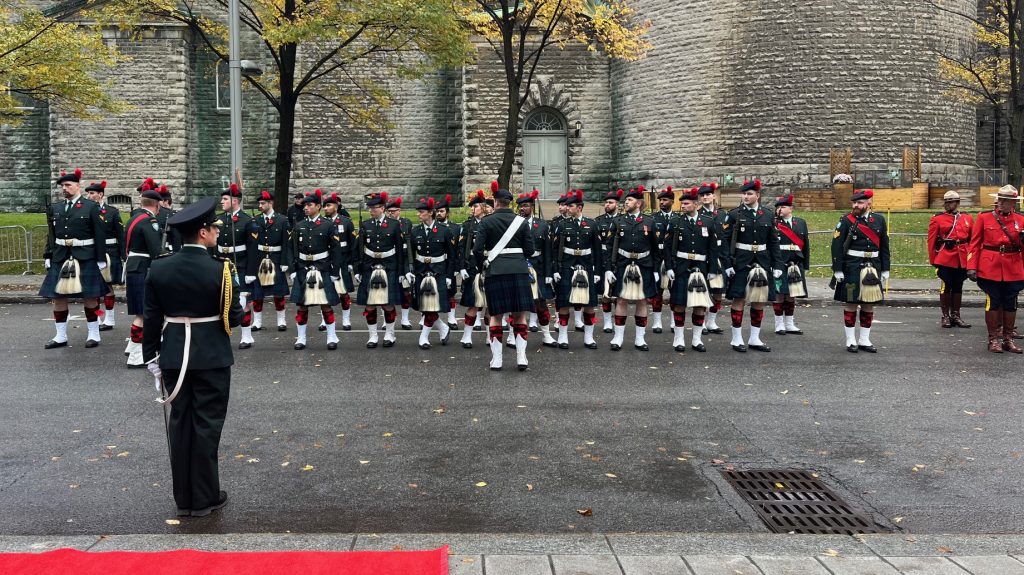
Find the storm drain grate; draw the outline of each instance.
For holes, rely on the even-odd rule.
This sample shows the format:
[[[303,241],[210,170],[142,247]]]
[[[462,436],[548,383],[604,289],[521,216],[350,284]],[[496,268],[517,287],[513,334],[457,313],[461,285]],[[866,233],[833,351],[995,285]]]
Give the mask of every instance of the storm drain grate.
[[[772,531],[780,533],[817,534],[839,534],[878,533],[886,531],[875,524],[868,514],[849,505],[810,473],[799,470],[769,470],[722,471],[723,476],[754,509]]]

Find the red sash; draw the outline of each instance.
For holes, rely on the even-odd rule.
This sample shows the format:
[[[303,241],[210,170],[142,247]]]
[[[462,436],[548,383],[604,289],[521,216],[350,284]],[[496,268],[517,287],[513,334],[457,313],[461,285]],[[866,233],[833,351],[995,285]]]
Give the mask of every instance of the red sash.
[[[131,222],[126,233],[125,250],[126,256],[130,249],[130,241],[132,232],[136,224],[142,219],[148,219],[148,212],[144,214],[140,214],[137,218]]]
[[[848,214],[847,218],[851,223],[856,225],[857,227],[865,236],[870,241],[877,247],[881,246],[880,238],[876,232],[857,220],[852,214]]]
[[[777,227],[791,242],[799,247],[801,251],[803,250],[805,245],[804,241],[797,233],[784,223],[778,222]]]

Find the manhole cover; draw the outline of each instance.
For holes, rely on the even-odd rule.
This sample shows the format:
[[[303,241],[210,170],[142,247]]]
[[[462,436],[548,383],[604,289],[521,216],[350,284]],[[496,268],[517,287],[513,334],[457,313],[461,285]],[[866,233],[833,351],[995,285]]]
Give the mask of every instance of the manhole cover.
[[[886,531],[878,527],[866,513],[849,505],[811,474],[798,470],[735,470],[722,472],[724,477],[755,510],[772,531],[780,533],[817,534],[839,534],[878,533]]]

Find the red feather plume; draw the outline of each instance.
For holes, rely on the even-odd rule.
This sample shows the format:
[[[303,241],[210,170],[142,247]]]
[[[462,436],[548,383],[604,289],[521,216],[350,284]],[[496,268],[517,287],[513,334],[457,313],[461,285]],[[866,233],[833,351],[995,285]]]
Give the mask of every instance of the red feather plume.
[[[141,187],[141,192],[151,191],[152,189],[151,184],[150,186],[149,182],[144,182]]]
[[[239,195],[239,188],[237,184],[238,183],[231,183],[229,187],[229,191],[232,196]]]
[[[74,172],[74,174],[77,178],[81,178],[82,174],[82,170],[80,168],[76,168]]]
[[[873,190],[869,189],[868,190],[864,190],[864,193],[868,199],[873,198]]]
[[[105,190],[105,189],[107,186],[107,182],[106,180],[102,180],[100,184],[101,188]]]
[[[388,200],[388,196],[386,192],[382,191],[381,193],[380,191],[380,197],[385,204],[386,204]]]
[[[539,195],[539,191],[536,189],[534,189],[531,194],[530,193],[532,199],[534,200],[538,199]]]
[[[499,189],[500,187],[498,181],[494,180],[496,181],[492,181],[490,187],[492,195],[496,193]]]
[[[403,198],[399,197],[395,199],[394,203],[396,207],[401,207],[402,203],[402,199]]]
[[[711,185],[712,190],[717,190],[719,186],[717,182],[712,182]]]
[[[452,198],[451,194],[446,194],[445,199],[446,204],[450,204]]]
[[[427,203],[428,208],[430,209],[434,209],[435,203],[435,202],[434,198],[428,198]]]
[[[638,186],[638,192],[642,192],[646,191],[644,186],[642,185]]]
[[[313,193],[319,198],[322,198],[323,194],[321,189],[317,188],[319,189],[315,189]]]
[[[576,200],[578,201],[582,201],[583,197],[583,191],[582,189],[578,189],[575,194],[576,196]]]
[[[672,186],[668,186],[666,190],[667,192],[671,193],[673,192],[673,188]]]
[[[762,187],[762,183],[759,179],[755,179],[754,182],[755,190],[757,191],[761,191]]]
[[[159,192],[162,194],[167,192],[168,190],[167,186],[165,185],[161,185],[159,188]]]

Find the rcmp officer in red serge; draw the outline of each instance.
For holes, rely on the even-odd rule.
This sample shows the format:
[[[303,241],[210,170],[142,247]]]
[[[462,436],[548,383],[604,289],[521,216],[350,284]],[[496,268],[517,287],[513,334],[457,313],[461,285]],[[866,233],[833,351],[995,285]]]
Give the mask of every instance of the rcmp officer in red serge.
[[[253,275],[248,275],[249,269],[248,261],[251,254],[255,252],[255,243],[252,237],[251,217],[241,209],[242,194],[238,183],[232,183],[221,195],[221,208],[224,212],[218,216],[222,226],[217,242],[216,251],[222,257],[232,260],[242,281],[239,290],[244,311],[241,327],[242,334],[238,349],[250,349],[254,342],[252,335],[252,304],[250,300],[257,278]]]
[[[262,312],[265,298],[269,296],[273,298],[276,315],[278,331],[286,331],[286,299],[289,294],[287,274],[292,259],[290,235],[291,227],[288,217],[275,213],[273,207],[274,195],[264,189],[257,198],[257,204],[260,214],[252,218],[251,233],[256,235],[253,241],[254,251],[247,260],[248,268],[243,275],[256,278],[252,285],[252,330],[257,331],[262,329]]]
[[[832,247],[832,267],[835,283],[835,300],[845,302],[844,319],[847,351],[854,353],[858,351],[878,352],[869,339],[874,316],[874,305],[881,302],[884,296],[882,287],[889,277],[890,263],[890,253],[886,222],[883,217],[870,211],[873,190],[855,190],[852,199],[852,211],[840,219],[833,236]],[[855,334],[858,305],[859,306],[860,334]]]
[[[958,192],[950,190],[944,194],[944,212],[933,216],[929,223],[928,233],[929,259],[930,263],[935,266],[940,282],[941,327],[946,328],[958,327],[967,328],[972,327],[962,320],[960,314],[963,286],[967,276],[967,258],[973,223],[970,214],[959,212],[960,198]]]
[[[678,214],[672,211],[672,207],[675,201],[675,193],[671,185],[657,194],[659,209],[652,214],[657,241],[657,252],[659,256],[659,268],[655,270],[659,276],[659,281],[656,287],[655,294],[651,299],[651,325],[653,333],[662,333],[662,313],[664,301],[664,292],[670,289],[668,279],[664,273],[664,261],[660,260],[660,256],[665,250],[665,240],[669,235],[671,227],[678,218]]]
[[[630,305],[634,306],[635,333],[634,348],[644,351],[649,350],[645,337],[648,315],[647,303],[660,297],[660,272],[663,254],[657,246],[665,240],[664,231],[659,234],[654,218],[646,217],[642,212],[644,197],[642,187],[628,193],[625,199],[625,212],[613,222],[609,230],[608,248],[605,252],[605,282],[610,288],[608,295],[616,299],[614,315],[614,335],[610,345],[613,352],[622,348],[626,319]],[[662,217],[662,225],[667,229],[674,223],[675,218],[669,219]]]
[[[327,350],[336,350],[338,343],[333,306],[338,304],[339,298],[335,286],[339,271],[344,262],[344,256],[336,229],[331,221],[320,216],[321,198],[318,190],[304,197],[303,204],[306,217],[296,223],[291,236],[293,258],[290,267],[292,284],[291,301],[298,306],[296,317],[297,338],[294,346],[296,350],[305,350],[309,307],[319,306],[327,328]]]
[[[386,215],[399,223],[401,232],[404,238],[408,239],[412,224],[409,219],[401,216],[402,197],[390,198],[387,204]],[[400,279],[402,286],[402,295],[400,325],[403,330],[408,330],[412,328],[409,315],[413,297],[413,290],[412,285],[406,285],[409,283]]]
[[[1024,227],[1024,216],[1013,211],[1020,199],[1019,191],[1008,184],[997,191],[995,210],[979,213],[971,237],[967,262],[968,278],[975,280],[988,297],[985,315],[986,325],[988,329],[988,350],[994,353],[1009,352],[1022,353],[1021,348],[1014,343],[1012,335],[1015,326],[1016,298],[1024,286],[1024,263],[1021,258],[1022,234]]]
[[[715,206],[716,198],[715,194],[718,187],[717,183],[703,183],[696,189],[701,206],[700,210],[702,214],[711,216],[715,220],[719,239],[719,253],[721,256],[723,241],[728,242],[724,227],[728,219],[728,211]],[[723,330],[717,325],[717,312],[721,309],[725,290],[725,277],[720,274],[714,279],[709,281],[709,287],[712,303],[706,316],[705,333],[722,334]]]
[[[602,240],[602,252],[606,257],[609,246],[611,226],[619,216],[619,205],[624,195],[624,191],[620,188],[616,190],[610,190],[605,194],[604,213],[595,218]],[[613,308],[615,304],[614,298],[606,297],[604,293],[611,293],[611,288],[602,290],[601,302],[604,333],[613,333]]]
[[[422,313],[423,318],[419,344],[420,349],[430,349],[429,335],[435,324],[438,326],[441,344],[447,345],[450,334],[450,328],[446,322],[437,322],[441,314],[447,314],[449,310],[449,295],[452,289],[452,280],[456,263],[456,255],[457,237],[448,226],[439,223],[433,218],[436,205],[434,198],[423,198],[417,203],[418,224],[414,224],[410,230],[409,255],[415,277],[413,284],[413,306]]]
[[[479,189],[475,194],[469,197],[467,202],[470,212],[470,217],[463,222],[458,239],[457,254],[459,273],[462,283],[462,292],[460,303],[465,309],[463,333],[461,340],[462,347],[467,349],[472,348],[472,332],[479,313],[483,313],[484,304],[482,291],[477,288],[477,277],[479,272],[473,252],[476,237],[483,214],[485,199],[483,191]]]
[[[344,264],[339,271],[339,280],[336,285],[342,309],[342,330],[347,331],[351,330],[351,299],[350,292],[355,290],[352,276],[357,255],[355,250],[357,235],[354,224],[350,217],[340,212],[341,202],[337,193],[333,192],[323,198],[323,215],[335,225],[341,249],[344,255]],[[326,330],[326,323],[321,323],[320,331]]]
[[[532,254],[527,254],[527,261],[532,271],[531,288],[536,291],[534,312],[530,314],[530,330],[534,332],[535,326],[542,333],[544,347],[557,347],[556,341],[550,334],[551,315],[548,302],[555,298],[552,286],[552,256],[550,246],[550,228],[548,222],[535,216],[536,202],[539,196],[539,191],[535,189],[529,193],[519,194],[517,201],[520,216],[525,218],[534,242],[534,250]],[[515,334],[510,331],[508,344],[515,345]]]
[[[602,255],[600,231],[595,221],[582,215],[584,199],[582,189],[566,197],[567,215],[554,226],[552,232],[551,247],[553,260],[552,275],[558,313],[558,348],[568,349],[568,326],[570,309],[579,308],[583,311],[584,344],[587,349],[597,349],[597,344],[593,337],[593,330],[596,317],[595,312],[604,273],[604,259]]]
[[[535,247],[532,234],[524,218],[513,213],[510,207],[513,197],[509,191],[498,187],[497,182],[492,182],[492,189],[496,210],[480,222],[474,243],[473,252],[477,266],[484,275],[484,286],[490,319],[489,334],[489,343],[492,354],[490,370],[501,370],[503,361],[502,318],[505,314],[512,314],[511,327],[515,336],[517,368],[521,371],[528,369],[528,361],[526,354],[528,331],[527,321],[528,315],[535,305],[532,293],[527,255],[534,253]]]
[[[107,285],[108,290],[104,297],[104,314],[99,326],[100,331],[112,330],[115,326],[116,321],[114,285],[123,285],[124,228],[119,209],[105,202],[105,189],[107,184],[105,180],[98,183],[92,182],[85,188],[86,196],[100,206],[100,214],[106,225],[106,238],[105,243],[107,268],[100,273]]]
[[[67,346],[68,298],[83,298],[88,333],[85,348],[98,347],[100,340],[98,313],[99,309],[98,298],[108,292],[100,273],[106,268],[106,226],[98,204],[82,196],[80,188],[81,170],[77,168],[72,174],[62,173],[56,182],[62,189],[64,200],[53,205],[48,215],[49,235],[43,261],[47,272],[38,295],[52,299],[56,336],[43,347],[50,349]]]
[[[749,349],[765,352],[772,351],[759,337],[766,303],[775,300],[774,280],[783,276],[778,231],[775,226],[773,213],[760,205],[761,180],[744,181],[740,189],[742,196],[742,205],[730,211],[727,223],[731,228],[727,230],[727,253],[722,257],[729,262],[724,274],[731,278],[728,295],[732,300],[731,310],[732,330],[731,345],[734,351],[745,352]],[[742,326],[744,302],[750,300],[750,335],[745,346],[742,335]]]
[[[234,292],[234,274],[230,260],[211,257],[210,250],[216,248],[220,221],[214,216],[215,198],[205,198],[175,213],[167,222],[180,232],[184,244],[179,253],[153,261],[145,283],[143,359],[166,395],[163,402],[170,406],[167,428],[174,496],[178,516],[203,517],[227,504],[227,493],[220,489],[218,466],[219,443],[227,410],[233,357],[230,338],[231,327],[239,325],[243,311]]]
[[[415,280],[406,253],[406,240],[398,221],[385,216],[385,206],[388,202],[388,195],[384,192],[366,195],[366,203],[372,218],[360,222],[357,250],[357,261],[355,281],[360,284],[357,294],[357,304],[363,306],[369,333],[367,348],[376,348],[378,344],[378,324],[377,307],[383,307],[385,323],[384,347],[392,347],[396,340],[395,331],[396,313],[395,306],[402,303],[402,288],[399,277],[404,278],[410,285]]]
[[[775,333],[781,335],[789,334],[798,335],[804,333],[795,325],[795,299],[807,297],[806,281],[805,276],[810,264],[809,230],[804,219],[792,215],[794,196],[790,194],[777,198],[775,206],[776,212],[776,226],[779,232],[781,258],[784,273],[782,277],[775,280],[776,298],[774,305],[775,321]]]
[[[682,212],[669,229],[669,235],[664,238],[665,243],[664,256],[666,272],[671,282],[671,304],[673,312],[674,328],[673,348],[680,353],[686,350],[685,334],[685,314],[687,306],[692,309],[692,348],[699,352],[705,352],[706,348],[702,341],[702,337],[706,312],[711,303],[708,282],[721,273],[718,254],[719,246],[718,228],[713,217],[700,211],[697,188],[681,193],[680,204]]]
[[[160,256],[163,248],[157,217],[161,209],[161,197],[158,192],[152,189],[150,183],[144,183],[141,187],[140,207],[129,220],[125,237],[126,254],[125,273],[127,313],[133,317],[128,345],[126,349],[127,360],[126,365],[131,368],[140,368],[145,366],[143,359],[143,337],[145,290],[145,280],[153,261]]]

